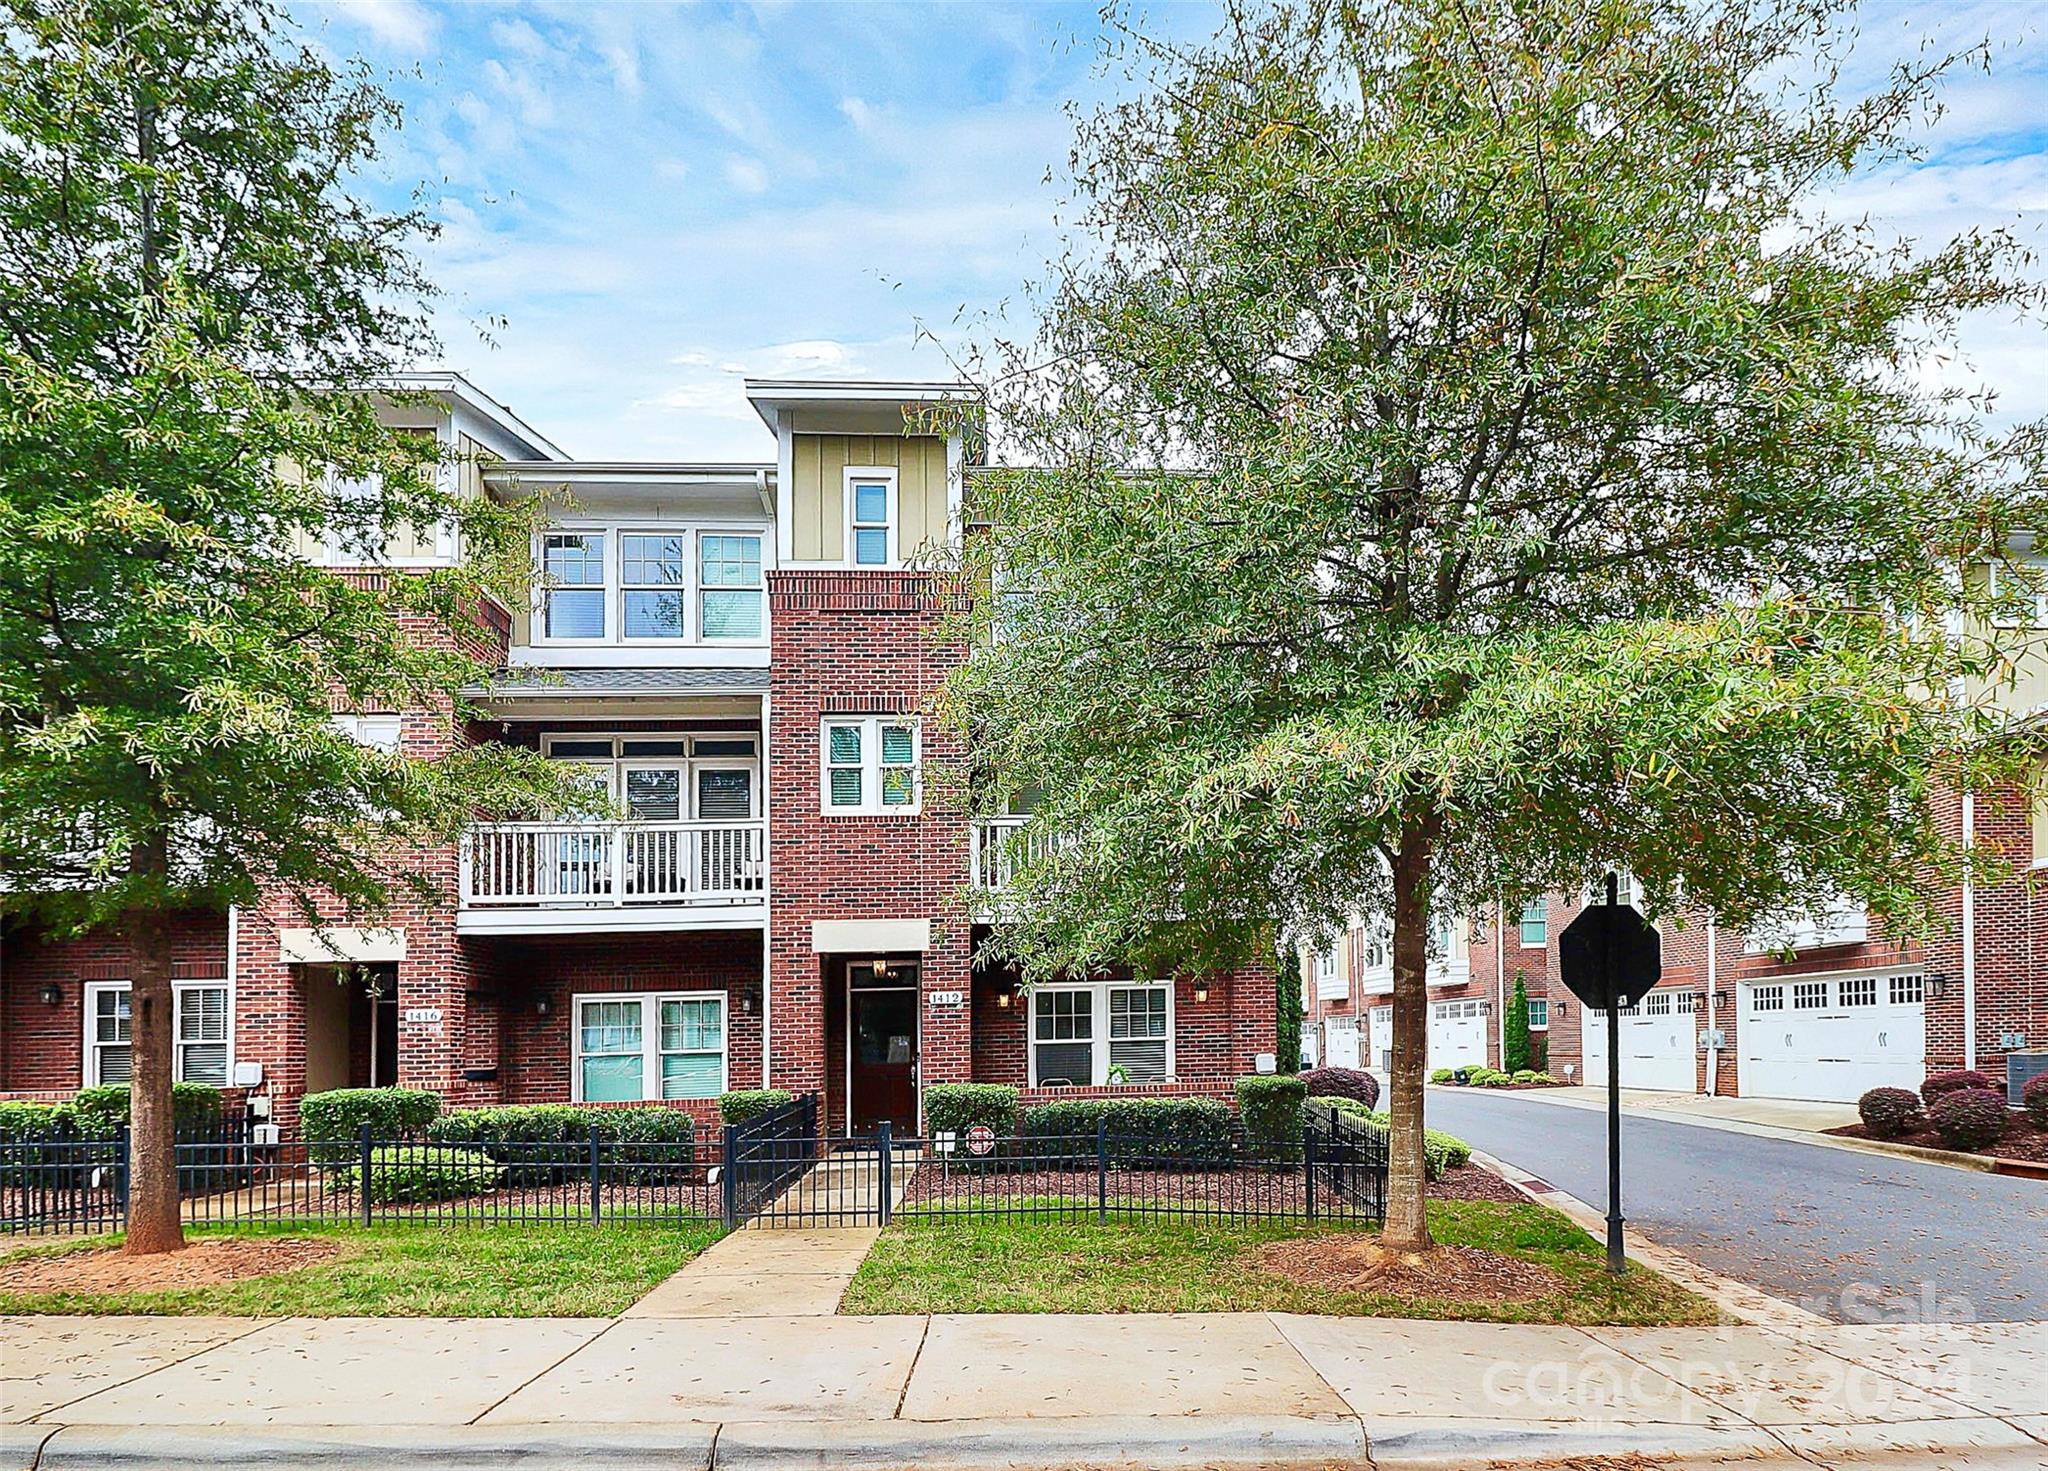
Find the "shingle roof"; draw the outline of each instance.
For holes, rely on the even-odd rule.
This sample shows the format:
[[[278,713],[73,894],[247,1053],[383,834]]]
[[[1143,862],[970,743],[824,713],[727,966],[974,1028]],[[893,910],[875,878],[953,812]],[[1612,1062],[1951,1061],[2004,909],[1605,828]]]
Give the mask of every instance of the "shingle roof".
[[[619,667],[541,669],[523,668],[497,670],[487,684],[465,688],[464,695],[473,699],[531,696],[594,695],[657,695],[703,693],[760,693],[769,689],[769,670],[757,668]]]

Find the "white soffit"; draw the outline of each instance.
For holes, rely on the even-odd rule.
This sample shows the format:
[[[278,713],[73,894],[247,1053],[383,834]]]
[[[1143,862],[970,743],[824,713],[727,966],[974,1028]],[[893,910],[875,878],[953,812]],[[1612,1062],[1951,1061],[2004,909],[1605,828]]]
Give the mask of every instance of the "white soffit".
[[[930,948],[930,919],[894,919],[890,920],[821,920],[812,922],[812,951],[817,954],[922,952]]]
[[[393,928],[334,927],[325,929],[286,928],[279,930],[280,958],[286,964],[334,964],[354,962],[368,963],[402,961],[406,958],[407,944],[405,930]]]

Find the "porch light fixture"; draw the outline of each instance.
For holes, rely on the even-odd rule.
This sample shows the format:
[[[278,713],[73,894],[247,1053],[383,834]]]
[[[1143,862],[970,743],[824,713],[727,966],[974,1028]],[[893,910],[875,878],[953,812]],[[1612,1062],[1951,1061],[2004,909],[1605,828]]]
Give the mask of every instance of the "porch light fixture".
[[[1006,987],[999,990],[995,999],[996,1004],[999,1009],[1009,1009],[1013,1006],[1014,993],[1012,989]]]
[[[871,962],[871,975],[875,981],[886,981],[892,973],[890,963],[886,957],[878,956]]]
[[[1568,1003],[1562,999],[1552,999],[1550,1003],[1550,1010],[1552,1015],[1559,1017],[1566,1015]]]
[[[1194,1000],[1199,1003],[1205,1003],[1209,998],[1209,982],[1205,979],[1199,979],[1194,985]]]
[[[62,1000],[62,989],[57,983],[51,982],[41,987],[39,994],[42,1001],[46,1006],[54,1007],[60,1005]]]
[[[1925,995],[1928,1000],[1939,1000],[1944,998],[1948,990],[1949,978],[1945,973],[1929,970],[1925,976]]]
[[[545,993],[535,995],[533,1002],[533,1009],[536,1016],[545,1017],[551,1012],[551,1000]]]

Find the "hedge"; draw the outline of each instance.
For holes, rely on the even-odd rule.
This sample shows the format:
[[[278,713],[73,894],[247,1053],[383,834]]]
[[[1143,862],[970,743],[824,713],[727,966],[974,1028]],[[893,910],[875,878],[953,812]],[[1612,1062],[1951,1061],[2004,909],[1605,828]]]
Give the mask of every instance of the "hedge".
[[[108,1137],[130,1122],[132,1103],[129,1084],[115,1084],[81,1088],[72,1101],[80,1131],[90,1137]],[[217,1131],[224,1111],[224,1097],[221,1089],[200,1083],[175,1083],[172,1088],[173,1126],[180,1130]]]
[[[1858,1100],[1859,1117],[1870,1135],[1877,1138],[1893,1138],[1915,1131],[1926,1122],[1920,1096],[1903,1088],[1881,1087],[1866,1091]]]
[[[506,1183],[555,1183],[588,1170],[588,1144],[594,1132],[599,1142],[599,1163],[631,1167],[629,1177],[643,1183],[688,1173],[694,1162],[694,1124],[687,1112],[667,1107],[594,1107],[564,1104],[494,1106],[456,1110],[437,1118],[427,1129],[427,1137],[437,1143],[473,1147],[502,1166]],[[633,1145],[658,1145],[663,1147],[636,1150]]]
[[[720,1118],[726,1124],[742,1124],[796,1102],[796,1095],[784,1089],[745,1089],[726,1092],[719,1097]]]
[[[1308,1097],[1345,1097],[1361,1102],[1369,1109],[1375,1107],[1379,1101],[1380,1085],[1371,1073],[1358,1069],[1335,1067],[1318,1067],[1299,1074]]]
[[[925,1109],[928,1132],[935,1137],[944,1133],[959,1135],[978,1125],[988,1127],[1000,1138],[1018,1133],[1019,1090],[1013,1086],[994,1084],[934,1084],[925,1090]]]
[[[2022,1088],[2022,1103],[2027,1116],[2035,1128],[2048,1132],[2048,1073],[2028,1081]]]
[[[1107,1136],[1111,1161],[1126,1164],[1162,1159],[1220,1160],[1231,1154],[1235,1120],[1230,1108],[1219,1100],[1204,1098],[1109,1097],[1062,1100],[1036,1105],[1023,1111],[1019,1132],[1030,1139],[1073,1136],[1076,1149],[1081,1148],[1081,1136],[1094,1137],[1099,1125]]]
[[[313,1161],[323,1165],[343,1164],[354,1158],[361,1130],[367,1123],[375,1140],[407,1139],[423,1133],[441,1114],[441,1098],[431,1091],[389,1087],[337,1089],[305,1095],[300,1102],[301,1127]]]
[[[69,1103],[24,1101],[0,1101],[0,1142],[12,1143],[76,1138],[79,1134],[79,1116],[76,1107]]]
[[[1470,1161],[1471,1147],[1459,1137],[1437,1130],[1424,1128],[1425,1175],[1430,1180],[1440,1179],[1447,1170],[1465,1165]],[[1308,1103],[1326,1106],[1360,1120],[1367,1128],[1384,1137],[1390,1134],[1390,1114],[1364,1108],[1352,1099],[1340,1097],[1311,1098]]]
[[[1948,1091],[1937,1095],[1929,1107],[1929,1120],[1934,1130],[1949,1147],[1961,1150],[1981,1149],[2002,1137],[2008,1122],[2004,1097],[1996,1090],[1972,1088]]]
[[[1299,1147],[1302,1105],[1307,1095],[1307,1088],[1301,1076],[1263,1075],[1240,1077],[1234,1084],[1246,1136],[1253,1146],[1263,1152],[1291,1156]]]
[[[1920,1092],[1924,1101],[1930,1105],[1942,1094],[1966,1090],[1985,1091],[1996,1091],[1999,1085],[1986,1074],[1977,1070],[1955,1070],[1929,1076],[1921,1086]]]
[[[370,1157],[368,1198],[374,1204],[397,1205],[440,1201],[482,1193],[496,1187],[505,1171],[481,1151],[466,1149],[431,1149],[413,1145],[374,1147]],[[354,1189],[356,1168],[346,1167],[332,1172],[338,1188]]]

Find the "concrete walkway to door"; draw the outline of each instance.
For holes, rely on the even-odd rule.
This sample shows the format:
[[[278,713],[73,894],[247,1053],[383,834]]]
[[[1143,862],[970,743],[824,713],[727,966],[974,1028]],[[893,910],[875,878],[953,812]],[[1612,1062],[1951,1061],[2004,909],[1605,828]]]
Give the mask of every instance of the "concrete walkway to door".
[[[624,1316],[640,1318],[828,1316],[834,1314],[852,1276],[880,1232],[883,1180],[877,1151],[865,1148],[829,1153],[743,1227],[721,1239],[634,1305]],[[899,1196],[917,1167],[915,1152],[894,1151],[887,1177],[892,1194]]]

